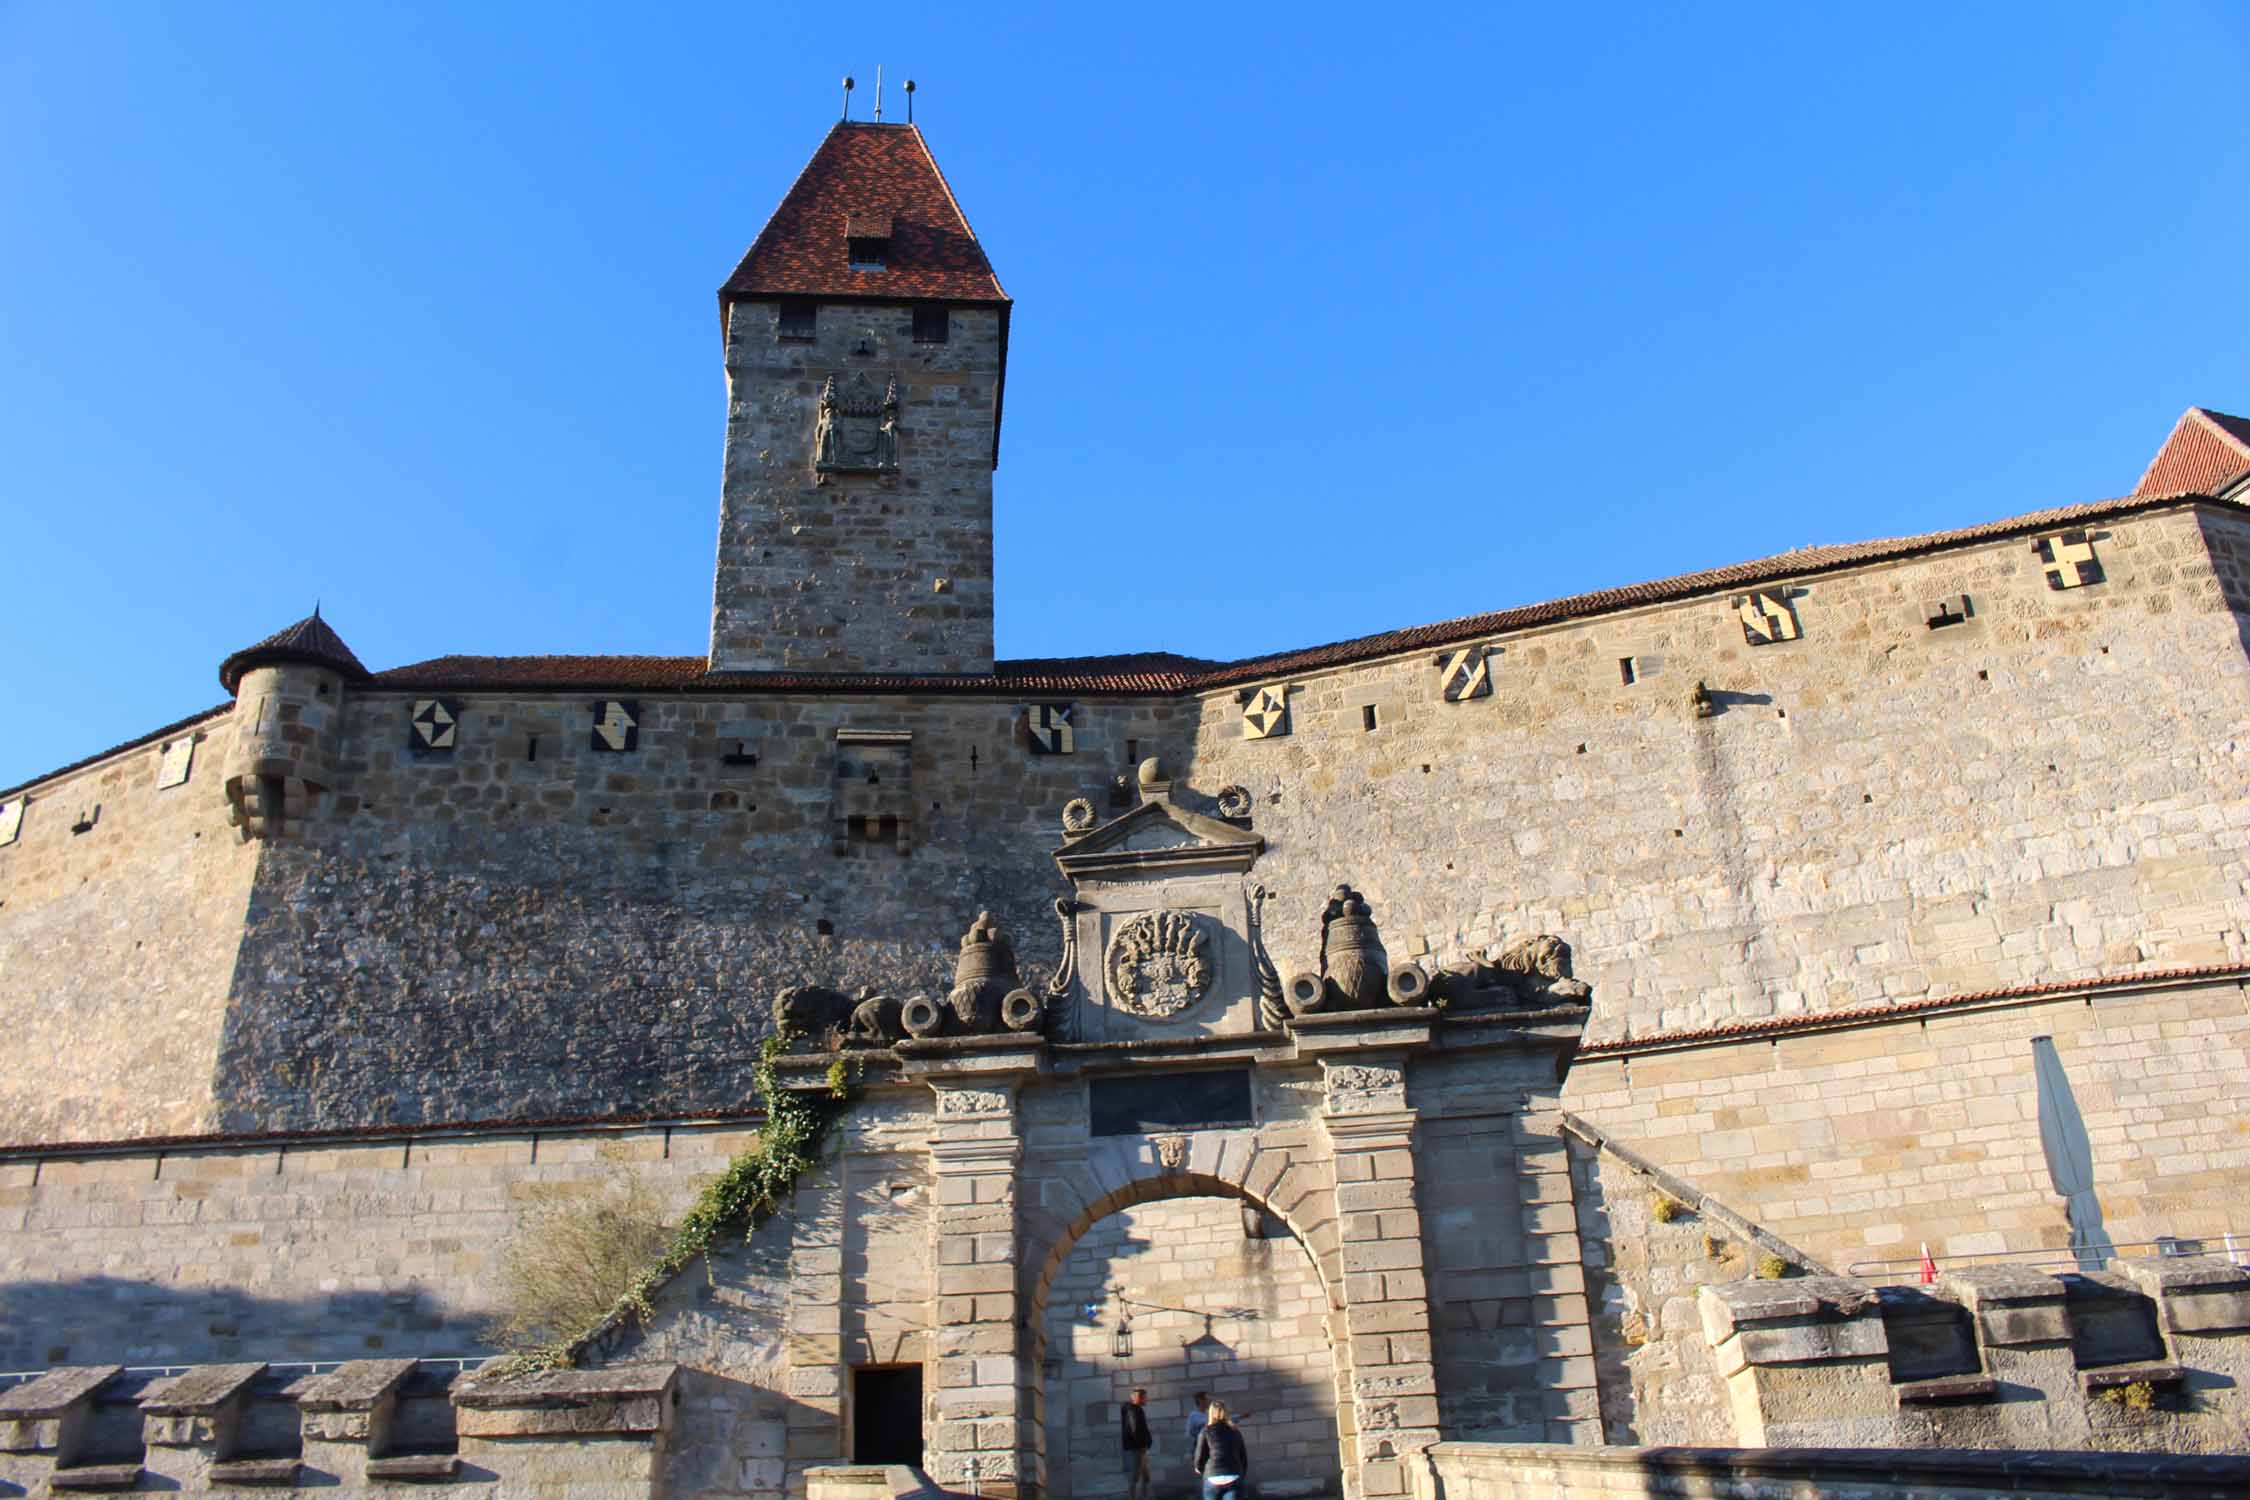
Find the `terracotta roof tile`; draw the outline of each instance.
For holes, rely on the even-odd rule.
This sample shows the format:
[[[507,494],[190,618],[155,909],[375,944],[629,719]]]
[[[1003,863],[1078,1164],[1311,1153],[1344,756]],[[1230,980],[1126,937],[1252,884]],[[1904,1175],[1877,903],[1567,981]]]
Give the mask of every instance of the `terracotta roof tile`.
[[[722,302],[743,297],[800,296],[1001,303],[1009,301],[917,128],[843,121],[832,128],[720,292]],[[882,270],[853,270],[848,259],[847,230],[879,227],[887,219],[890,225],[888,258]]]
[[[2181,418],[2137,484],[2133,494],[2142,495],[2188,491],[2216,494],[2250,469],[2250,421],[2199,407],[2191,407]]]
[[[287,662],[308,663],[330,667],[352,680],[362,680],[371,675],[357,657],[320,615],[317,607],[311,615],[260,641],[228,656],[218,669],[221,685],[231,694],[235,693],[243,673],[257,666]]]

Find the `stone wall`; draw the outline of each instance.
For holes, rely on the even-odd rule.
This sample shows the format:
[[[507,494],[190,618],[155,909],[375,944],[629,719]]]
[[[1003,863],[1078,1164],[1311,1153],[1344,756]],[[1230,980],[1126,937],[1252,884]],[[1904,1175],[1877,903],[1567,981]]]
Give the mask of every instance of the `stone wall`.
[[[2114,1454],[1845,1451],[1768,1452],[1754,1449],[1585,1448],[1446,1442],[1430,1450],[1415,1468],[1415,1500],[1656,1500],[1683,1495],[1727,1496],[1729,1500],[2079,1500],[2237,1500],[2250,1495],[2250,1461],[2233,1458],[2146,1459]]]
[[[0,847],[0,1020],[17,1063],[0,1076],[0,1141],[103,1139],[202,1131],[214,1125],[212,1090],[220,1031],[257,857],[229,825],[221,775],[232,732],[227,716],[181,726],[169,735],[0,799],[0,839],[13,826],[16,837]]]
[[[1445,957],[1527,930],[1565,934],[1597,996],[1590,1041],[2156,967],[2241,961],[2250,807],[2250,665],[2192,508],[2125,518],[2095,529],[2104,582],[2058,591],[2024,536],[1765,587],[1791,607],[1800,638],[1752,648],[1726,594],[1528,630],[1493,642],[1491,696],[1446,703],[1431,652],[1289,678],[1290,734],[1245,740],[1236,690],[1203,694],[1189,783],[1248,787],[1272,849],[1258,874],[1275,892],[1277,958],[1304,959],[1285,923],[1345,877],[1366,893],[1397,957]],[[1975,612],[1960,624],[1930,629],[1932,605],[1968,594]],[[1715,712],[1700,716],[1690,699],[1700,681]]]
[[[987,673],[993,661],[992,473],[1005,333],[1004,309],[953,307],[947,342],[915,342],[912,307],[831,303],[819,307],[813,336],[781,338],[775,302],[734,302],[728,310],[726,353],[729,399],[711,651],[713,669]],[[833,375],[843,386],[863,378],[876,396],[895,378],[900,392],[900,433],[893,473],[816,475],[813,449],[822,383]]]
[[[1034,756],[1013,742],[1013,700],[771,697],[641,700],[636,749],[618,754],[591,748],[592,697],[470,697],[461,701],[459,748],[447,759],[421,759],[407,744],[410,697],[362,693],[353,698],[341,762],[347,769],[334,821],[269,847],[259,868],[218,1073],[222,1122],[235,1130],[738,1108],[776,990],[809,981],[904,996],[948,989],[959,937],[981,909],[997,913],[1031,979],[1059,961],[1061,935],[1051,902],[1067,889],[1047,854],[1060,840],[1059,810],[1074,796],[1107,800],[1110,779],[1161,747],[1169,704],[1095,704],[1073,755]],[[840,728],[911,731],[909,785],[892,776],[908,852],[836,817]]]
[[[2239,1114],[2237,1081],[2250,1061],[2250,1005],[2239,982],[2229,980],[2072,995],[1942,1011],[1858,1027],[1579,1059],[1565,1094],[1573,1109],[1659,1166],[1677,1172],[1817,1258],[1842,1269],[1861,1261],[1913,1258],[1924,1240],[1939,1257],[2067,1247],[2069,1231],[2042,1149],[2031,1038],[2051,1035],[2092,1146],[2095,1184],[2109,1238],[2117,1243],[2242,1230],[2241,1185],[2250,1162],[2250,1132]]]
[[[167,1365],[228,1360],[315,1361],[382,1355],[462,1356],[488,1352],[486,1325],[496,1310],[498,1254],[524,1213],[556,1194],[609,1192],[623,1173],[645,1181],[662,1212],[674,1218],[754,1135],[734,1124],[628,1130],[233,1148],[15,1160],[0,1167],[0,1371],[73,1364]]]
[[[1166,1493],[1193,1486],[1184,1428],[1196,1390],[1224,1401],[1242,1428],[1260,1484],[1305,1484],[1315,1493],[1336,1494],[1340,1486],[1335,1380],[1325,1296],[1311,1260],[1280,1221],[1235,1199],[1189,1198],[1142,1204],[1100,1221],[1078,1241],[1051,1287],[1046,1310],[1047,1492],[1056,1500],[1126,1493],[1119,1455],[1119,1409],[1135,1387],[1147,1387],[1156,1484]],[[1120,1359],[1112,1342],[1120,1310],[1131,1316],[1132,1353]]]
[[[1237,696],[1081,698],[1074,755],[1033,756],[1014,731],[1025,697],[935,694],[639,693],[634,749],[596,751],[589,733],[604,692],[461,694],[459,748],[431,757],[408,749],[412,692],[355,688],[348,695],[327,812],[269,843],[227,850],[214,782],[117,797],[83,836],[54,826],[87,777],[153,778],[153,747],[36,789],[23,840],[0,850],[0,1021],[43,1039],[54,1068],[0,1083],[0,1124],[13,1139],[706,1110],[736,1106],[773,991],[804,980],[909,993],[944,987],[955,938],[980,908],[997,912],[1035,975],[1053,962],[1058,811],[1155,753],[1196,800],[1234,783],[1251,793],[1270,946],[1283,973],[1313,962],[1321,903],[1339,878],[1365,889],[1396,957],[1439,963],[1528,930],[1565,934],[1596,993],[1595,1040],[2243,959],[2250,739],[2244,639],[2210,557],[2238,578],[2241,523],[2186,507],[2122,518],[2096,531],[2103,581],[2058,591],[2025,536],[1817,576],[1779,591],[1800,638],[1751,648],[1726,594],[1521,631],[1494,644],[1491,696],[1447,704],[1430,656],[1417,653],[1291,679],[1292,732],[1246,741]],[[838,729],[912,730],[909,784],[840,788]],[[1967,594],[1972,613],[1933,631],[1930,607]]]

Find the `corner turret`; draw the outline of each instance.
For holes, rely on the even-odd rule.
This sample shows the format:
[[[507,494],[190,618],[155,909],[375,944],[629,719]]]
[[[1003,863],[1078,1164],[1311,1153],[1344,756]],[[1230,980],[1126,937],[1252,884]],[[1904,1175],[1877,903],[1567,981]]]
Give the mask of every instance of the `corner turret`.
[[[334,752],[346,684],[368,680],[368,670],[315,609],[314,614],[226,658],[218,670],[221,683],[235,698],[235,734],[223,780],[232,822],[245,840],[279,835],[288,823],[318,814],[332,785]]]

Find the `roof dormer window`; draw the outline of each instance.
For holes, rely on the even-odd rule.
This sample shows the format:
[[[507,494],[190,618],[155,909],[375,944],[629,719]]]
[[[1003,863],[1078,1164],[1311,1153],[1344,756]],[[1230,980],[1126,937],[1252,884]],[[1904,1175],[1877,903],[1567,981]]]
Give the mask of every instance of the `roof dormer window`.
[[[888,211],[875,212],[855,211],[848,215],[846,221],[847,253],[849,268],[858,271],[879,271],[887,268],[894,216]]]

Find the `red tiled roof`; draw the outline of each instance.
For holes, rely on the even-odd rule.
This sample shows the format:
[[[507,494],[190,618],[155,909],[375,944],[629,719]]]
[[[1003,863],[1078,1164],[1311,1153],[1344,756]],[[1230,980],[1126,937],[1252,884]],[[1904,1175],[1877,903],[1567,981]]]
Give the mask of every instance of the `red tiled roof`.
[[[2134,489],[2135,495],[2196,491],[2216,494],[2250,469],[2250,420],[2192,406],[2180,419]]]
[[[2148,970],[1979,991],[1840,1010],[1730,1022],[1708,1027],[1607,1040],[1580,1047],[1579,1058],[1614,1056],[1865,1025],[1963,1007],[2055,998],[2131,986],[2169,984],[2208,979],[2250,979],[2250,965],[2215,964]]]
[[[833,126],[723,288],[721,302],[743,297],[802,296],[1001,303],[1009,301],[916,126],[843,122]],[[887,217],[892,222],[886,268],[854,271],[847,261],[847,227],[855,220],[875,225]]]
[[[231,699],[47,772],[11,787],[0,789],[0,801],[5,801],[24,791],[94,765],[111,757],[170,738],[182,731],[230,713],[235,704]]]

